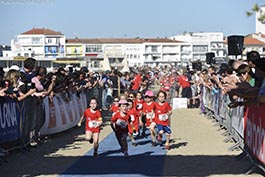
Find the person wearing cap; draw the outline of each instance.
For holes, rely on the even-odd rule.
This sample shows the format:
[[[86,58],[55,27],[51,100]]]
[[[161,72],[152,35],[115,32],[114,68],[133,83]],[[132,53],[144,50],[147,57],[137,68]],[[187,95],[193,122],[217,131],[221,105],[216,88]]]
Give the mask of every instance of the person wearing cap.
[[[99,140],[100,128],[100,127],[102,124],[103,123],[101,114],[99,110],[97,110],[97,99],[95,98],[91,98],[90,103],[90,107],[86,109],[84,113],[81,117],[79,122],[78,123],[78,127],[80,127],[82,122],[85,117],[86,121],[86,125],[85,127],[86,133],[86,140],[88,140],[91,144],[94,143],[94,157],[97,157],[98,153]]]
[[[157,142],[156,141],[156,133],[155,128],[154,130],[156,124],[155,123],[155,112],[154,114],[155,106],[155,102],[153,102],[153,98],[154,96],[153,91],[149,90],[147,91],[146,92],[144,98],[143,111],[142,110],[143,118],[144,120],[145,118],[145,126],[150,130],[150,134],[152,139],[152,146],[156,146]],[[144,128],[143,130],[143,134],[145,132]]]
[[[172,113],[172,109],[169,103],[165,101],[167,96],[166,92],[162,91],[159,91],[157,95],[158,101],[155,106],[155,113],[156,125],[158,129],[157,141],[162,142],[162,136],[165,132],[166,134],[166,138],[165,149],[169,150],[170,146],[169,144],[170,140],[170,136],[171,132],[169,121],[169,117]]]
[[[115,131],[116,137],[121,147],[121,151],[124,153],[124,157],[127,158],[129,156],[128,153],[128,145],[127,141],[128,133],[128,125],[130,122],[130,117],[127,113],[128,106],[128,102],[125,100],[120,100],[119,103],[119,112],[118,112],[112,116],[111,120],[113,129]]]

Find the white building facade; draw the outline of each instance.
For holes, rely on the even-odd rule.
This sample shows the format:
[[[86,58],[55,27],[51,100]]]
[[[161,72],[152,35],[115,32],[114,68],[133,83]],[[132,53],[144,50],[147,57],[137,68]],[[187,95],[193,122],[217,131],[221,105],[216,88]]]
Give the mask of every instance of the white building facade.
[[[223,44],[223,37],[224,39],[223,33],[217,32],[203,32],[199,33],[187,33],[171,37],[171,39],[175,40],[182,41],[181,45],[180,46],[180,61],[184,64],[186,64],[190,65],[193,61],[194,62],[198,61],[205,62],[206,58],[206,53],[210,52],[214,52],[215,54],[215,58],[218,59],[224,58],[226,54],[226,52],[225,48]]]

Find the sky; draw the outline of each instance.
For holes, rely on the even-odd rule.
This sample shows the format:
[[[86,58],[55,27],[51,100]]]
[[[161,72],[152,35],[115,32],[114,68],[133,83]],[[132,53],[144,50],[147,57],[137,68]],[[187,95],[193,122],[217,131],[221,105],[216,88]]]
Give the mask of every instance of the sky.
[[[0,0],[0,45],[10,45],[11,40],[16,38],[16,36],[33,28],[46,28],[63,33],[68,38],[122,38],[126,37],[133,38],[137,37],[146,38],[169,37],[187,32],[223,32],[225,36],[234,35],[246,35],[251,33],[255,33],[255,16],[247,17],[245,12],[250,10],[254,4],[265,5],[265,0]]]

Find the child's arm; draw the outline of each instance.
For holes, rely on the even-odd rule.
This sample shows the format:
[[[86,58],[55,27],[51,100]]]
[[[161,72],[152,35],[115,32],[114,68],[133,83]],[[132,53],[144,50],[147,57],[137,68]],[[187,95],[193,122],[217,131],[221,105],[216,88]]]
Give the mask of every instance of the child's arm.
[[[77,125],[79,126],[77,127],[80,127],[82,122],[84,118],[84,115],[82,115],[80,119],[80,120]]]

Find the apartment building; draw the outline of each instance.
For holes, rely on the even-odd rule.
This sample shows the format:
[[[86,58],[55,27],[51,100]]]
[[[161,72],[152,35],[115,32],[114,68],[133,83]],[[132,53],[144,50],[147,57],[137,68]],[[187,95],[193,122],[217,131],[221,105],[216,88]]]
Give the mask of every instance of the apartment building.
[[[224,39],[223,33],[217,32],[201,32],[199,33],[186,33],[175,36],[170,37],[170,39],[177,40],[182,42],[180,46],[180,60],[182,63],[190,65],[193,61],[194,62],[198,61],[205,62],[206,58],[205,52],[206,53],[211,52],[215,53],[215,57],[218,59],[222,59],[226,56],[226,52],[225,48],[223,44],[223,37]]]

